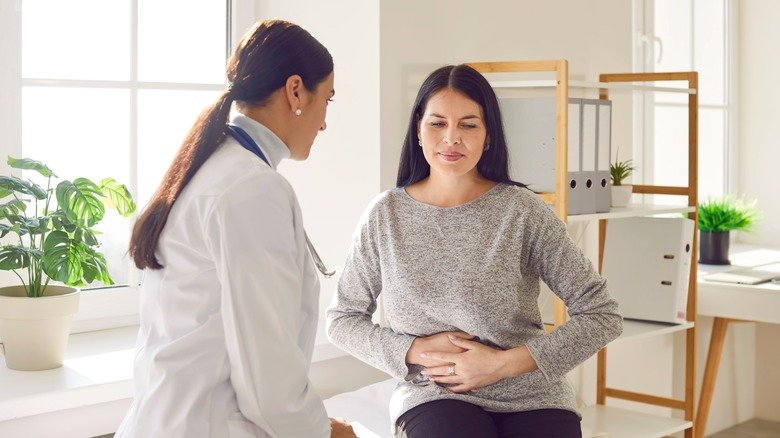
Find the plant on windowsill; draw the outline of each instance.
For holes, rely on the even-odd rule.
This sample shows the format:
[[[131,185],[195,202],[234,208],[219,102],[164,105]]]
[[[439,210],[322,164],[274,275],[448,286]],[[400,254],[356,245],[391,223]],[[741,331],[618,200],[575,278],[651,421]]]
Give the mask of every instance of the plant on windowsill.
[[[633,185],[624,184],[624,182],[636,169],[631,159],[624,161],[619,161],[616,154],[616,160],[614,163],[610,163],[610,175],[612,183],[611,194],[611,205],[614,207],[626,207],[630,200],[633,189]]]
[[[9,156],[7,163],[11,168],[34,171],[46,178],[46,189],[32,181],[13,176],[0,176],[0,238],[10,237],[0,249],[0,269],[14,272],[22,284],[0,288],[0,337],[4,345],[6,366],[18,370],[43,370],[61,366],[67,342],[72,317],[78,309],[79,287],[98,281],[108,285],[113,284],[104,255],[97,251],[99,245],[94,227],[103,219],[106,206],[116,209],[123,217],[133,213],[136,207],[129,190],[112,178],[105,178],[98,184],[86,178],[61,181],[52,189],[54,172],[43,163],[29,159],[17,159]],[[51,280],[64,285],[49,285]]]
[[[727,195],[719,198],[709,199],[705,202],[698,205],[698,225],[700,233],[700,258],[699,262],[704,264],[725,265],[731,264],[728,257],[730,231],[744,231],[751,232],[759,216],[755,200],[748,201],[741,197]]]

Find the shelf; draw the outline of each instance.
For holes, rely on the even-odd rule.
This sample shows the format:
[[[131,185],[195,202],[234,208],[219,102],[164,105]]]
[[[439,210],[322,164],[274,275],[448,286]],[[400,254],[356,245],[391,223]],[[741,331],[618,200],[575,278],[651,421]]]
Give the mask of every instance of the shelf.
[[[603,89],[637,91],[650,91],[689,94],[696,94],[696,90],[691,88],[669,87],[663,87],[643,85],[628,83],[611,83],[599,82],[577,81],[569,81],[569,88]],[[494,88],[551,88],[557,86],[557,80],[529,80],[525,81],[517,80],[506,80],[502,81],[489,81],[490,85]]]
[[[607,433],[610,438],[657,438],[667,436],[691,427],[693,422],[682,419],[657,416],[624,409],[601,405],[593,405],[582,410],[582,427],[590,430]]]
[[[663,214],[686,213],[695,211],[695,207],[689,206],[675,206],[648,204],[631,204],[626,207],[618,208],[611,208],[611,212],[574,215],[569,215],[567,219],[569,223],[583,221],[636,217],[650,216]]]
[[[671,324],[656,322],[651,322],[632,320],[623,320],[623,333],[615,340],[609,344],[610,346],[627,341],[632,341],[645,338],[683,331],[688,329],[694,327],[694,323],[690,321],[682,324]]]
[[[57,411],[61,411],[81,406],[103,403],[132,397],[132,382],[134,347],[138,331],[138,327],[126,327],[71,335],[63,366],[57,369],[41,371],[17,371],[9,369],[5,366],[4,356],[0,355],[0,384],[3,388],[0,397],[0,421]]]

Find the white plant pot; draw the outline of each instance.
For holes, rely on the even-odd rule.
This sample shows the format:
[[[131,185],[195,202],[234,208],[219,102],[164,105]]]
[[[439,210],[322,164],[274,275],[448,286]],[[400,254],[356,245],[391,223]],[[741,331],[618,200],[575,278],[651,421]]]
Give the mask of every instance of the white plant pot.
[[[630,201],[633,189],[633,185],[611,185],[611,207],[626,207]]]
[[[9,369],[27,371],[45,370],[61,367],[66,349],[72,317],[78,310],[80,292],[77,288],[50,285],[46,288],[44,297],[30,298],[25,295],[23,286],[0,287],[0,338],[3,343],[6,364]]]

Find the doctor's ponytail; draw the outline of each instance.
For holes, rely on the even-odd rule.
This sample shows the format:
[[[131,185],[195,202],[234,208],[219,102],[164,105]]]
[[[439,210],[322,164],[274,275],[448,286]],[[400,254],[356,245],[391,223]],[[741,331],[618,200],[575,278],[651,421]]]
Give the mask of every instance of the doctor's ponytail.
[[[227,65],[227,78],[230,84],[216,102],[202,112],[187,135],[151,200],[134,225],[129,247],[129,253],[138,269],[159,269],[163,267],[156,255],[158,242],[174,203],[188,183],[203,164],[216,150],[228,136],[227,125],[233,101],[240,105],[263,106],[274,92],[283,86],[291,75],[300,75],[305,88],[312,90],[333,71],[333,60],[328,50],[305,30],[290,22],[279,20],[267,20],[256,23],[247,33],[236,48]]]

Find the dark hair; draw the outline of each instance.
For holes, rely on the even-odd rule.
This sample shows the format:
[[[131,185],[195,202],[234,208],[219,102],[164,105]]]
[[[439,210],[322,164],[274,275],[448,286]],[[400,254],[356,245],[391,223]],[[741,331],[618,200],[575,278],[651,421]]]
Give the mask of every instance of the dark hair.
[[[217,101],[202,112],[187,135],[158,188],[145,210],[139,217],[134,226],[129,247],[129,253],[139,269],[149,268],[158,270],[162,267],[155,255],[160,235],[164,227],[173,204],[197,171],[227,137],[227,122],[233,101],[240,105],[264,105],[275,91],[284,86],[289,76],[300,75],[305,88],[311,91],[333,71],[333,60],[328,50],[305,30],[295,24],[280,20],[267,20],[256,23],[247,33],[237,47],[227,64],[226,73],[230,85]]]
[[[401,154],[397,179],[397,187],[406,187],[424,179],[430,175],[430,166],[424,156],[417,137],[419,124],[428,102],[432,96],[443,89],[451,89],[462,93],[480,106],[484,117],[490,147],[482,155],[477,165],[477,169],[481,176],[491,181],[525,187],[525,185],[510,179],[508,153],[498,101],[494,91],[484,76],[468,65],[461,64],[441,67],[430,74],[422,84],[415,100]]]

